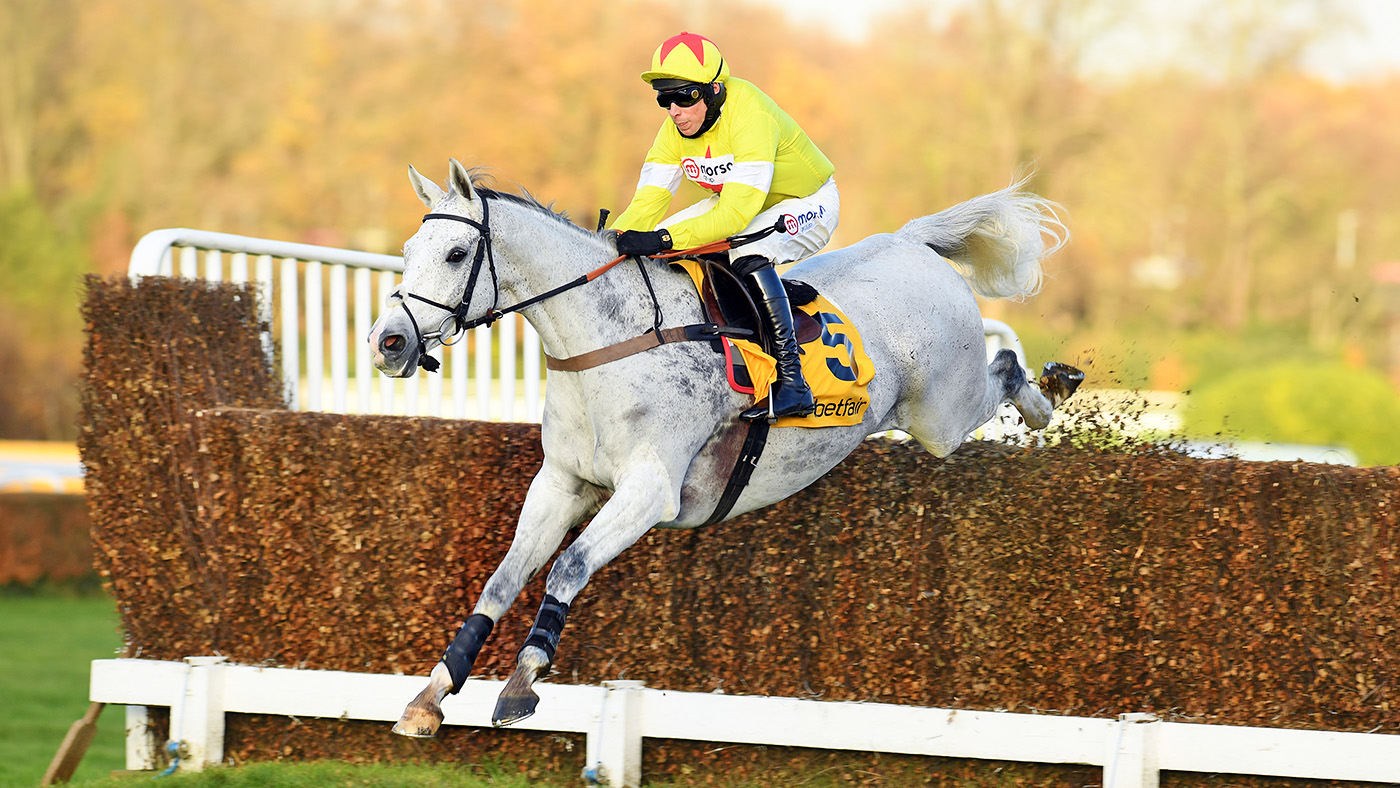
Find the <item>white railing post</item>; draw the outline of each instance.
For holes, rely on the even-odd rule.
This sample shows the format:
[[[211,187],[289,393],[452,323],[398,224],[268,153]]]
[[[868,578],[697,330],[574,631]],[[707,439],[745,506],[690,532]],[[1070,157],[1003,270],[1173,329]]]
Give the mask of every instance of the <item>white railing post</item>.
[[[1104,763],[1104,788],[1158,788],[1160,779],[1159,748],[1158,744],[1162,723],[1155,715],[1142,713],[1119,714],[1119,719],[1110,731]]]
[[[132,704],[125,707],[125,769],[135,771],[151,770],[156,768],[158,747],[150,722],[149,706]]]
[[[640,785],[642,749],[642,693],[646,683],[638,680],[603,681],[605,691],[598,732],[587,734],[585,779],[593,783],[620,788],[635,788]]]
[[[428,396],[427,416],[442,417],[443,379],[450,372],[450,368],[443,364],[436,373],[430,373],[424,370],[420,373],[425,379]],[[445,362],[447,354],[445,346],[438,346],[428,353],[440,362]]]
[[[299,398],[300,384],[300,328],[298,296],[298,280],[297,261],[292,258],[284,258],[281,263],[281,348],[284,394],[288,406],[295,410],[301,409]]]
[[[188,771],[199,771],[207,766],[222,764],[223,758],[225,724],[224,679],[225,657],[188,657],[185,661],[190,667],[183,696],[178,704],[171,709],[171,740],[180,743],[182,752],[181,768]]]
[[[199,278],[198,267],[198,249],[191,247],[183,247],[180,252],[180,277],[187,279],[195,279]]]
[[[306,410],[321,411],[325,409],[322,393],[322,386],[326,373],[324,353],[323,294],[322,263],[318,261],[308,261],[304,268],[306,340]]]
[[[474,418],[481,420],[491,420],[492,334],[490,326],[483,325],[473,329],[473,337],[475,353],[476,403]]]
[[[517,345],[516,330],[517,317],[511,313],[498,322],[500,363],[498,376],[500,381],[501,417],[502,421],[515,421],[516,381],[516,349]]]
[[[395,379],[381,374],[379,378],[380,403],[379,412],[386,413],[394,413]],[[378,297],[375,303],[382,309],[387,305],[389,295],[394,289],[396,285],[396,277],[392,271],[381,271],[378,277]],[[369,335],[366,331],[366,341]]]
[[[470,415],[467,406],[469,378],[468,347],[468,336],[464,334],[455,341],[449,352],[450,362],[448,366],[451,376],[452,417],[459,419],[469,419]]]
[[[257,311],[258,319],[266,324],[267,329],[262,336],[263,350],[270,363],[274,357],[273,318],[273,263],[270,255],[259,255],[256,259],[254,277],[257,284]]]
[[[246,252],[236,252],[231,255],[230,264],[229,281],[235,284],[243,285],[249,281],[249,274],[248,257]]]
[[[362,413],[372,412],[371,395],[374,372],[371,362],[371,354],[367,339],[373,324],[371,286],[371,271],[366,268],[356,268],[354,274],[354,334],[351,338],[354,350],[357,412]]]
[[[207,250],[205,257],[205,280],[212,283],[219,283],[223,281],[223,265],[222,252],[219,250]]]
[[[349,375],[348,340],[349,328],[348,317],[348,271],[344,265],[331,265],[329,280],[329,319],[331,378],[333,413],[347,413]]]

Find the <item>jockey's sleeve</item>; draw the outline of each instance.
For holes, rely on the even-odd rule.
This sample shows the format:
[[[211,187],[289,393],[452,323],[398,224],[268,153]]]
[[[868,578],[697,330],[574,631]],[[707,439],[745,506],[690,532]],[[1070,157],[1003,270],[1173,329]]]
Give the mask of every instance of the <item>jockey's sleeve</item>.
[[[665,121],[645,159],[633,198],[626,209],[613,221],[612,228],[621,231],[641,230],[650,231],[656,228],[683,179],[680,151],[671,143],[671,138],[666,127],[671,122]]]

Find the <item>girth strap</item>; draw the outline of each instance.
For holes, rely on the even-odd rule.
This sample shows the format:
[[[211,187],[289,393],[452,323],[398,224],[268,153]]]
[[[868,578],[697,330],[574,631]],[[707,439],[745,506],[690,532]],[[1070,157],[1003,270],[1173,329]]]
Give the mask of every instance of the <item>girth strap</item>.
[[[703,525],[708,526],[719,522],[726,518],[740,495],[747,485],[765,449],[770,426],[766,420],[749,421],[749,429],[738,459],[725,488],[714,510]]]
[[[575,356],[561,359],[546,355],[546,366],[548,370],[576,372],[592,368],[673,342],[715,340],[722,336],[745,338],[752,336],[752,331],[719,326],[713,323],[704,323],[651,331],[624,341]]]

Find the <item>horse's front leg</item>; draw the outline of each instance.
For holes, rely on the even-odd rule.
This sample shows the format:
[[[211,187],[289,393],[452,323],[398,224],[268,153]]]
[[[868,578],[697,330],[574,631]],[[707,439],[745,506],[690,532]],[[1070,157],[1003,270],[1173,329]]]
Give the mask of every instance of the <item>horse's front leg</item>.
[[[559,470],[547,460],[532,482],[521,511],[519,522],[507,555],[485,585],[472,614],[462,626],[429,677],[428,685],[408,704],[393,732],[412,737],[430,737],[435,735],[443,720],[441,702],[446,695],[458,693],[472,669],[475,659],[497,620],[505,613],[528,581],[535,575],[559,545],[567,531],[596,509],[600,495],[597,489],[570,474]]]
[[[539,698],[532,688],[533,682],[548,675],[570,605],[594,572],[609,562],[634,543],[655,524],[673,519],[679,508],[679,488],[669,483],[670,475],[657,463],[638,467],[624,478],[613,495],[574,542],[556,560],[546,580],[546,594],[529,635],[517,658],[517,666],[502,691],[493,715],[493,725],[507,725],[531,716],[535,711]]]

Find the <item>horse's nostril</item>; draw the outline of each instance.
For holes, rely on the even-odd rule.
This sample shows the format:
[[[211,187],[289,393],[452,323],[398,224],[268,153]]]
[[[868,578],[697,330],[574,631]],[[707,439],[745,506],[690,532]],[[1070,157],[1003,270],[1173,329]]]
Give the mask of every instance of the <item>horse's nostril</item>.
[[[406,342],[404,338],[400,335],[392,335],[385,338],[382,343],[384,349],[391,352],[398,352],[404,349]]]

